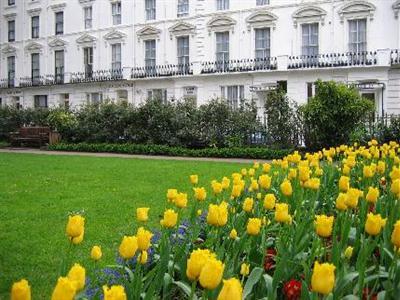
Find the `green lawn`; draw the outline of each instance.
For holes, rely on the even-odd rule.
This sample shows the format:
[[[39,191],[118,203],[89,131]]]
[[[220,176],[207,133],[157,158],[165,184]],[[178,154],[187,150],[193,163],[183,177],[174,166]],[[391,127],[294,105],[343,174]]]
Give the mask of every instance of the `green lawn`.
[[[188,176],[195,173],[200,175],[200,183],[209,188],[210,179],[218,179],[239,169],[244,165],[226,163],[150,160],[64,156],[56,156],[0,153],[0,299],[8,299],[9,290],[13,281],[25,278],[30,281],[33,293],[33,299],[48,299],[59,274],[61,261],[68,245],[65,228],[68,212],[84,210],[86,217],[85,240],[74,253],[74,260],[91,269],[92,263],[89,258],[90,249],[95,244],[102,245],[104,258],[101,263],[105,265],[115,261],[116,252],[121,236],[125,233],[133,233],[136,207],[150,206],[151,224],[157,225],[158,217],[164,210],[166,189],[174,187],[184,191],[190,191]]]

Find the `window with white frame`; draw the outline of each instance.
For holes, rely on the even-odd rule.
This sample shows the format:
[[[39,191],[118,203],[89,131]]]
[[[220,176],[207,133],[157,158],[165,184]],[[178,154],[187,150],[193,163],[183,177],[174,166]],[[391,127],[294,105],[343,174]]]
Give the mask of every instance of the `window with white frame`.
[[[317,23],[312,23],[310,24],[302,24],[302,55],[310,57],[311,56],[317,56],[319,52],[319,24]]]
[[[87,93],[86,95],[86,99],[88,104],[98,104],[102,102],[103,100],[103,94],[99,92],[94,92],[96,93]]]
[[[55,33],[56,35],[60,35],[64,33],[64,13],[62,12],[56,12],[55,15]]]
[[[178,63],[180,66],[189,64],[189,36],[182,36],[177,38],[177,47]]]
[[[115,71],[119,71],[121,68],[121,44],[119,43],[112,45],[112,70]]]
[[[256,0],[256,5],[259,6],[265,5],[269,4],[269,0]]]
[[[85,29],[91,29],[92,27],[92,6],[86,6],[88,7],[84,7],[84,25]]]
[[[113,25],[120,25],[122,21],[121,14],[121,2],[117,1],[119,2],[113,2],[112,5],[112,11]]]
[[[15,4],[15,0],[8,0],[8,6],[16,5]]]
[[[229,61],[229,32],[217,32],[216,35],[216,61],[219,62],[225,62]]]
[[[167,89],[150,89],[152,90],[147,90],[147,98],[150,100],[156,100],[160,101],[165,104],[167,103]]]
[[[228,104],[230,108],[235,109],[239,108],[239,107],[241,103],[244,99],[244,86],[242,85],[232,85],[230,86],[221,86],[221,98],[226,99]]]
[[[54,52],[55,56],[55,78],[56,82],[61,83],[65,82],[64,81],[64,58],[64,50],[59,50]]]
[[[84,65],[85,75],[87,78],[91,78],[92,77],[93,67],[93,47],[85,47],[84,50]]]
[[[270,28],[257,28],[253,31],[255,31],[255,58],[259,60],[265,59],[270,57]]]
[[[154,68],[156,64],[156,40],[152,39],[154,40],[146,40],[145,43],[145,66],[147,71],[154,70]]]
[[[156,0],[145,0],[145,6],[146,20],[155,20],[156,18]]]
[[[40,77],[40,54],[38,53],[34,53],[32,54],[31,55],[31,71],[32,83],[34,84],[38,84]]]
[[[15,20],[12,20],[8,21],[8,42],[14,42],[15,40]]]
[[[189,0],[178,0],[177,12],[177,16],[180,17],[187,16],[189,13]]]
[[[15,78],[15,56],[9,56],[7,59],[7,72],[8,84],[11,88],[12,87],[14,86]]]
[[[216,0],[217,10],[228,10],[229,8],[229,0]]]
[[[39,16],[32,16],[31,21],[31,38],[34,39],[39,38],[40,21]]]
[[[367,51],[367,20],[365,19],[356,19],[354,20],[350,20],[348,21],[349,27],[349,51],[353,53],[360,53],[366,51]]]
[[[48,106],[48,104],[47,95],[35,95],[34,98],[34,107],[37,108],[47,108]]]

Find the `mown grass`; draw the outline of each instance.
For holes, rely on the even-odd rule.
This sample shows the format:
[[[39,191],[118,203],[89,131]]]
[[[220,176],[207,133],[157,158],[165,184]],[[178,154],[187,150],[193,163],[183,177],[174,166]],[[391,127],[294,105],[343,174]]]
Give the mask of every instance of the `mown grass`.
[[[146,206],[150,207],[150,225],[155,227],[165,206],[165,194],[167,189],[172,187],[189,192],[188,175],[195,173],[200,176],[200,183],[209,189],[209,182],[213,179],[218,179],[240,169],[243,165],[217,162],[171,161],[69,156],[56,156],[0,153],[0,299],[7,299],[12,282],[24,278],[30,281],[34,299],[48,299],[59,275],[61,263],[68,246],[65,230],[68,211],[85,211],[86,227],[84,242],[73,251],[73,260],[82,264],[90,271],[93,265],[89,257],[91,247],[96,244],[101,245],[104,257],[100,265],[114,263],[119,242],[124,233],[132,234],[137,207]]]

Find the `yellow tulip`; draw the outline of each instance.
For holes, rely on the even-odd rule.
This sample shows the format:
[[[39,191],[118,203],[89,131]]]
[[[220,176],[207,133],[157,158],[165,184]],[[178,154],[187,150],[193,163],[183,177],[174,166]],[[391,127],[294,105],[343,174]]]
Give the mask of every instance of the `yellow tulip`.
[[[235,278],[232,278],[227,280],[223,280],[223,285],[221,290],[219,293],[217,300],[242,300],[243,294],[243,289],[241,284],[239,280]]]
[[[379,198],[379,188],[369,187],[368,192],[365,199],[366,199],[367,202],[372,203],[376,203],[378,198]]]
[[[169,209],[164,212],[163,218],[160,222],[161,226],[165,227],[166,228],[172,228],[176,226],[178,218],[178,213],[171,209]]]
[[[148,213],[150,208],[146,207],[140,207],[142,208],[137,208],[136,212],[137,218],[137,220],[141,222],[145,222],[148,221]]]
[[[253,208],[254,201],[253,198],[248,197],[248,199],[247,197],[243,203],[243,210],[246,212],[251,212]]]
[[[272,210],[275,207],[276,199],[275,195],[271,193],[272,194],[266,194],[264,198],[264,208],[268,210]]]
[[[347,201],[347,194],[345,193],[339,193],[339,194],[336,200],[336,208],[341,211],[345,211],[348,208],[346,203]]]
[[[216,181],[212,181],[211,186],[215,195],[220,194],[222,191],[222,184]]]
[[[228,189],[230,185],[230,179],[226,177],[223,177],[222,182],[221,180],[222,187],[224,190]]]
[[[178,194],[178,193],[177,189],[168,189],[167,192],[167,198],[169,202],[174,202],[176,197]]]
[[[147,230],[142,227],[141,227],[139,228],[138,228],[136,236],[137,240],[138,249],[142,251],[146,251],[151,245],[151,239],[153,235],[150,231]]]
[[[263,166],[263,173],[269,173],[271,168],[271,165],[269,163],[265,163],[261,166]]]
[[[277,203],[275,206],[275,219],[277,222],[284,223],[290,223],[291,221],[291,216],[289,215],[288,208],[289,210],[288,204],[284,203]]]
[[[371,166],[364,166],[363,169],[363,174],[364,178],[371,178],[375,175],[374,174],[373,170]]]
[[[368,213],[367,218],[365,225],[365,231],[370,235],[375,236],[379,234],[386,223],[386,219],[383,219],[380,214],[373,215],[375,214],[371,213]]]
[[[344,256],[348,259],[350,259],[352,257],[353,253],[353,247],[349,246],[345,249]]]
[[[69,271],[67,276],[70,281],[72,281],[75,285],[76,291],[79,291],[83,289],[85,285],[86,276],[86,272],[84,268],[80,265],[78,264],[74,264],[72,268]]]
[[[199,279],[200,284],[203,288],[211,290],[217,288],[220,283],[221,282],[224,270],[224,264],[220,261],[214,258],[212,258],[207,260],[204,266],[201,270],[200,274]]]
[[[391,241],[395,247],[400,248],[400,220],[398,220],[395,224],[392,233],[391,237]]]
[[[343,192],[347,192],[350,186],[350,178],[346,176],[341,176],[339,180],[339,190]]]
[[[333,227],[334,217],[332,216],[329,217],[325,215],[317,215],[316,218],[315,223],[316,233],[321,237],[322,237],[326,238],[331,236]]]
[[[110,288],[107,286],[103,286],[104,300],[127,300],[127,298],[124,287],[120,285],[114,285]]]
[[[208,260],[216,256],[215,255],[207,249],[197,249],[192,252],[187,262],[186,274],[189,279],[193,281],[198,279],[200,275],[202,269]]]
[[[328,295],[333,289],[335,282],[335,276],[334,272],[336,267],[333,264],[325,263],[320,264],[319,262],[315,262],[313,271],[311,279],[311,286],[313,291],[324,295]]]
[[[384,161],[379,161],[377,166],[377,170],[379,174],[384,174],[386,169],[386,165]]]
[[[79,237],[83,233],[84,229],[84,223],[85,219],[80,215],[72,215],[74,216],[69,216],[67,225],[66,230],[67,235],[72,239],[73,238]]]
[[[23,279],[19,281],[14,283],[13,284],[11,290],[11,300],[31,300],[31,288],[27,280]]]
[[[139,258],[139,263],[143,265],[144,264],[146,263],[148,259],[148,255],[147,251],[142,251]]]
[[[261,188],[266,190],[270,188],[271,184],[271,182],[272,178],[270,176],[266,175],[262,175],[260,176],[259,177],[258,182]]]
[[[290,181],[286,179],[287,180],[284,180],[280,186],[281,191],[284,195],[289,197],[290,196],[292,195],[293,191],[292,186]]]
[[[207,223],[211,225],[220,227],[224,226],[227,222],[228,218],[228,206],[226,202],[223,202],[219,205],[210,204],[209,207],[207,217]]]
[[[245,276],[249,275],[250,271],[250,265],[245,263],[242,263],[241,266],[240,274],[243,276]]]
[[[297,169],[291,168],[289,169],[288,178],[290,180],[295,179],[297,176]]]
[[[346,205],[350,208],[356,208],[358,204],[359,198],[361,195],[361,191],[355,188],[349,188],[347,192]]]
[[[198,184],[198,175],[190,175],[190,180],[191,184],[195,185]]]
[[[243,190],[241,185],[235,184],[234,186],[233,184],[231,196],[234,198],[236,198],[240,196],[242,192],[242,190]]]
[[[75,298],[76,292],[76,287],[75,283],[68,278],[66,277],[59,277],[56,285],[53,291],[52,295],[51,300],[72,300]]]
[[[400,194],[400,179],[396,179],[392,181],[391,188],[391,192],[396,195],[399,196]]]
[[[131,259],[135,255],[138,248],[138,241],[136,236],[124,236],[122,241],[119,247],[119,253],[122,258],[127,259]]]
[[[201,187],[197,188],[193,188],[194,192],[195,199],[199,201],[203,201],[205,200],[207,195],[206,191],[204,187]]]
[[[261,219],[257,218],[249,218],[247,225],[247,233],[254,236],[259,234],[262,223]]]
[[[78,245],[79,244],[83,241],[84,235],[84,229],[81,234],[82,235],[80,235],[77,237],[72,238],[71,241],[74,245]]]
[[[102,252],[100,247],[98,246],[93,246],[92,250],[91,251],[91,258],[95,261],[96,261],[100,260],[102,256]]]
[[[310,170],[308,166],[303,167],[299,166],[298,168],[299,172],[299,177],[300,181],[306,182],[305,181],[309,180],[310,176]]]
[[[175,199],[175,205],[179,208],[186,208],[187,206],[188,199],[187,198],[187,194],[185,193],[178,193]]]
[[[247,171],[244,167],[242,170],[241,168],[241,174],[242,176],[246,176],[247,175]]]
[[[232,229],[229,236],[231,239],[236,239],[238,235],[236,230],[234,229]]]

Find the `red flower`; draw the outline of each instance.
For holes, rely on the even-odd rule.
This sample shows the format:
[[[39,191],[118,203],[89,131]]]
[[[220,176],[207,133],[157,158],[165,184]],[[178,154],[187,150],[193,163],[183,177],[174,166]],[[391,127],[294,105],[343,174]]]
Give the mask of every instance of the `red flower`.
[[[373,204],[369,206],[368,211],[369,212],[375,213],[375,205]]]
[[[301,295],[301,289],[302,285],[301,282],[293,279],[291,279],[291,280],[285,283],[283,288],[284,294],[287,300],[296,300],[300,299]]]
[[[264,261],[264,267],[265,271],[268,271],[273,269],[274,267],[275,269],[275,257],[277,253],[275,249],[273,248],[271,248],[266,250],[266,253]]]
[[[370,290],[367,287],[363,289],[362,299],[365,300],[377,300],[377,293],[372,294]]]

